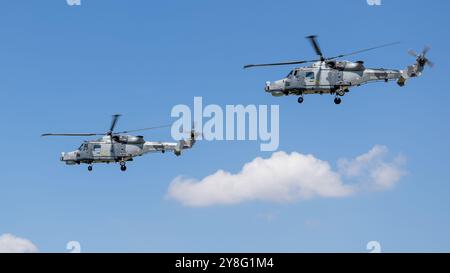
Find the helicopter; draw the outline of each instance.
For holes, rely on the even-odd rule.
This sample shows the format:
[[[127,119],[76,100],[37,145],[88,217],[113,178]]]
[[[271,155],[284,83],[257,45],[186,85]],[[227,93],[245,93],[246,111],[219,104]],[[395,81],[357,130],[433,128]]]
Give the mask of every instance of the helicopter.
[[[426,56],[431,47],[426,46],[419,55],[411,49],[408,53],[416,58],[416,63],[407,67],[405,70],[388,69],[380,68],[378,69],[366,68],[363,61],[358,61],[354,62],[343,60],[337,60],[340,58],[353,55],[380,48],[394,45],[400,42],[395,42],[331,57],[324,57],[315,35],[311,35],[306,37],[310,42],[319,58],[312,60],[291,61],[287,62],[245,65],[243,69],[254,67],[273,66],[290,65],[308,63],[312,63],[312,66],[294,68],[285,78],[272,82],[268,81],[265,85],[265,91],[276,97],[280,96],[295,95],[299,96],[298,103],[303,103],[305,94],[330,94],[335,96],[334,101],[335,104],[341,104],[341,97],[350,91],[350,88],[355,87],[371,82],[383,81],[385,82],[396,80],[400,87],[404,86],[408,79],[421,76],[423,70],[426,65],[433,67],[434,65]]]
[[[48,136],[103,136],[99,139],[95,140],[84,141],[77,150],[61,154],[60,160],[68,165],[78,165],[82,163],[88,164],[88,172],[93,170],[92,164],[97,163],[120,163],[120,167],[121,171],[126,171],[126,161],[133,161],[133,157],[141,156],[147,153],[173,151],[176,156],[180,156],[183,150],[192,148],[196,141],[197,134],[192,127],[189,138],[178,142],[152,142],[145,141],[143,136],[128,135],[129,133],[156,129],[160,128],[169,127],[169,125],[117,132],[113,132],[120,115],[118,114],[112,116],[111,128],[105,133],[48,133],[42,134],[43,137]]]

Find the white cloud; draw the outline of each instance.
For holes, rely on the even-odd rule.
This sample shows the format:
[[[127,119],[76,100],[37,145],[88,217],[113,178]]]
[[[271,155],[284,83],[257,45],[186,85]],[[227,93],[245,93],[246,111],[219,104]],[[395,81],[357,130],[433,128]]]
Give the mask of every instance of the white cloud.
[[[211,175],[199,180],[182,177],[175,178],[169,186],[168,196],[187,206],[196,207],[223,204],[234,204],[246,201],[256,201],[293,202],[298,200],[319,197],[345,197],[356,193],[365,188],[381,190],[391,188],[405,174],[401,167],[405,160],[400,156],[389,162],[384,159],[388,154],[388,149],[384,146],[377,145],[368,152],[351,160],[343,159],[339,160],[337,172],[332,169],[329,162],[318,159],[312,155],[306,155],[295,152],[289,154],[285,152],[274,152],[270,158],[264,159],[259,157],[244,165],[241,171],[235,174],[220,170]]]
[[[0,235],[0,253],[29,253],[38,252],[38,248],[30,241],[26,239],[17,237],[11,234],[2,234],[4,235]]]
[[[370,189],[383,190],[391,188],[399,181],[401,177],[405,175],[405,171],[402,168],[406,161],[404,157],[400,155],[395,157],[391,162],[386,162],[385,159],[388,155],[389,152],[386,146],[377,145],[370,150],[370,151],[351,160],[345,159],[340,159],[338,162],[338,169],[340,173],[348,179],[356,179],[360,187],[369,187]]]

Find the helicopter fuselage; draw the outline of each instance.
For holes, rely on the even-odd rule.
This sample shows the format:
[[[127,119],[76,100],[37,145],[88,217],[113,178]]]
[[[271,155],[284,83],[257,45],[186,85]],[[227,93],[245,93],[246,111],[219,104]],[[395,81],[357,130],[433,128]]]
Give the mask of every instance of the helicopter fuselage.
[[[400,42],[391,43],[356,51],[327,58],[322,52],[315,35],[311,35],[306,37],[310,42],[318,57],[316,60],[303,60],[279,62],[274,63],[252,64],[245,65],[243,69],[254,67],[262,67],[313,63],[308,67],[300,67],[292,70],[285,78],[272,82],[266,82],[265,91],[275,96],[299,95],[298,102],[303,103],[303,95],[308,94],[336,94],[334,101],[336,105],[341,103],[341,98],[351,87],[358,86],[371,82],[396,80],[399,86],[404,86],[408,79],[421,76],[423,70],[425,65],[432,67],[433,63],[425,56],[431,47],[425,46],[420,55],[411,49],[408,53],[416,58],[416,63],[407,67],[405,70],[387,69],[380,68],[376,69],[366,68],[363,61],[352,62],[339,59],[341,58],[397,44]]]
[[[145,141],[143,136],[127,135],[131,132],[145,131],[160,128],[168,127],[168,125],[162,126],[145,128],[118,132],[113,131],[121,114],[114,114],[112,118],[110,129],[105,133],[46,133],[41,136],[63,136],[67,137],[94,136],[102,135],[101,139],[86,141],[85,140],[77,150],[69,152],[62,152],[60,160],[68,165],[89,164],[88,171],[93,171],[92,163],[110,163],[119,162],[121,171],[126,171],[126,161],[132,161],[134,157],[141,156],[148,153],[157,152],[173,151],[176,156],[179,156],[183,150],[192,148],[196,141],[198,134],[192,127],[189,138],[180,140],[177,142],[151,142]]]
[[[193,143],[188,141],[172,142],[152,142],[144,141],[142,137],[128,136],[113,137],[112,139],[108,136],[104,136],[103,138],[91,141],[85,141],[77,150],[65,153],[64,151],[59,159],[69,165],[74,165],[83,163],[87,164],[100,163],[108,163],[132,161],[134,157],[141,156],[148,153],[157,152],[173,151],[177,155],[181,155],[181,150],[193,147]],[[127,138],[131,141],[126,141]]]
[[[365,68],[362,62],[354,62],[341,61],[337,62],[318,62],[309,67],[301,67],[292,70],[287,77],[273,82],[266,82],[265,91],[270,93],[274,96],[314,94],[320,94],[335,93],[342,95],[346,92],[348,92],[350,87],[362,85],[371,82],[397,80],[401,79],[404,74],[402,70],[385,69],[381,68],[377,69]]]

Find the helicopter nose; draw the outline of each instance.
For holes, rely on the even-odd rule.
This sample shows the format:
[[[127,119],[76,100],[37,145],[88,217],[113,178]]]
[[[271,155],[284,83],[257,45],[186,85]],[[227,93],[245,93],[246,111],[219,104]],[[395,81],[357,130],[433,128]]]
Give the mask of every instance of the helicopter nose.
[[[266,82],[265,89],[266,92],[281,91],[283,90],[283,81],[279,81],[271,82],[267,81],[269,82]]]
[[[65,153],[67,152],[62,152],[61,155],[60,160],[63,161],[71,161],[76,160],[77,154],[76,152],[71,152]]]
[[[281,91],[278,89],[280,89],[277,82],[276,81],[274,82],[268,82],[270,81],[266,82],[265,87],[265,91],[268,92]]]
[[[63,152],[62,151],[60,160],[63,161],[68,161],[72,159],[73,159],[72,153],[71,152],[65,153],[67,152]]]
[[[281,96],[285,95],[283,85],[283,81],[281,80],[273,82],[266,82],[265,89],[266,92],[271,93],[271,95],[276,96]]]

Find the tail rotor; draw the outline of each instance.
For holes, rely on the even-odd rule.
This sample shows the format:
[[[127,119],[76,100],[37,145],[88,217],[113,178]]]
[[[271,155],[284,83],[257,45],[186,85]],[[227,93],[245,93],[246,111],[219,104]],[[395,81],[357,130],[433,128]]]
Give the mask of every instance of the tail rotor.
[[[434,63],[427,58],[426,56],[429,51],[432,48],[429,46],[425,46],[420,54],[413,50],[408,50],[408,54],[416,58],[416,63],[407,67],[407,69],[402,71],[402,75],[401,76],[397,82],[400,86],[404,86],[406,82],[409,78],[417,77],[421,76],[422,73],[425,67],[425,66],[434,67]]]
[[[427,58],[426,56],[429,51],[432,48],[429,46],[425,46],[420,54],[419,54],[413,50],[409,50],[408,53],[408,54],[416,58],[416,60],[417,64],[423,67],[423,66],[427,65],[432,68],[433,66],[434,68],[434,63]]]

